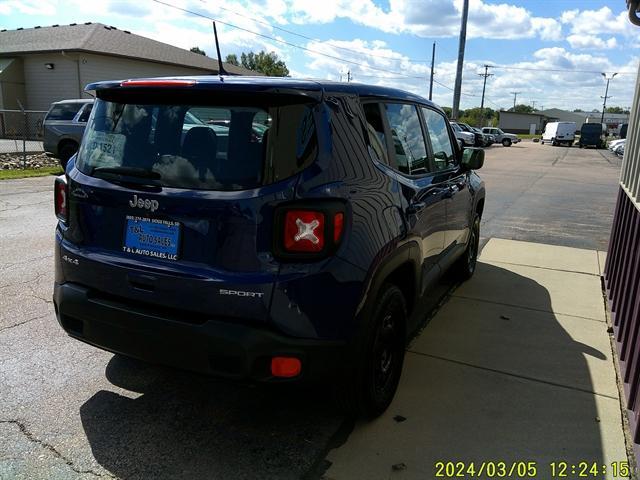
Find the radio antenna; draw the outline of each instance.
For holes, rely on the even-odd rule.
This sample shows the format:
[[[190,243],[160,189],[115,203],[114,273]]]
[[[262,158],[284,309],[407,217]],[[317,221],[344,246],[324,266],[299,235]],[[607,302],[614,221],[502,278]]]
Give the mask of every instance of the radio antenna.
[[[219,69],[218,73],[222,81],[222,76],[224,75],[228,75],[228,74],[224,68],[223,63],[221,57],[219,42],[218,37],[216,25],[215,21],[213,21],[213,26],[215,41],[216,48],[218,60],[218,65]]]

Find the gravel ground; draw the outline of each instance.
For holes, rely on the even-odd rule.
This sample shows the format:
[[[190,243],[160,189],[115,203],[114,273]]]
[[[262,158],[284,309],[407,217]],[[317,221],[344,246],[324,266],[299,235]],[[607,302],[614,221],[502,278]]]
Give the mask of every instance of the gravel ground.
[[[36,169],[46,167],[59,166],[59,160],[55,158],[47,156],[44,152],[38,153],[27,153],[26,158],[26,169]],[[2,153],[0,156],[0,169],[7,170],[24,168],[24,155],[21,153]]]

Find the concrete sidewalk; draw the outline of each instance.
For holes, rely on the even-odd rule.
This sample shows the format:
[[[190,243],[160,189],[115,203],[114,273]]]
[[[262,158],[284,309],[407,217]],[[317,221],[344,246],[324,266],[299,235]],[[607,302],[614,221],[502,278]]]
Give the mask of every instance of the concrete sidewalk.
[[[601,252],[491,238],[485,247],[474,278],[459,287],[409,348],[398,394],[386,414],[373,422],[358,424],[345,443],[329,453],[327,460],[331,463],[323,478],[338,479],[436,478],[435,462],[475,462],[477,470],[481,462],[537,462],[537,478],[551,478],[550,462],[595,463],[600,466],[627,460],[613,356],[607,328],[600,278],[604,257]]]

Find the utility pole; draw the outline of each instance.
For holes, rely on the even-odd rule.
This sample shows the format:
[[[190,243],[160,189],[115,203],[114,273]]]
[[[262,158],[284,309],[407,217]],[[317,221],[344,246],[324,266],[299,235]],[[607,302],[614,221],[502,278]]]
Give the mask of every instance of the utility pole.
[[[513,110],[515,111],[517,96],[519,94],[523,92],[509,92],[514,95],[514,99]]]
[[[490,66],[485,64],[484,67],[485,67],[485,71],[486,72],[477,74],[482,77],[484,77],[482,94],[481,103],[480,110],[481,108],[480,117],[480,123],[479,127],[483,127],[484,117],[484,101],[486,85],[487,77],[495,75],[493,74],[489,74],[487,69],[491,67]]]
[[[352,78],[350,70],[348,70],[347,73],[347,82],[349,83],[352,79]]]
[[[431,102],[432,98],[433,87],[434,77],[434,66],[435,56],[436,42],[433,42],[432,52],[431,69],[430,80],[429,95],[429,99]]]
[[[602,110],[601,123],[604,123],[604,118],[606,106],[607,98],[611,98],[608,94],[609,82],[617,75],[617,71],[609,78],[608,79],[605,73],[601,73],[601,74],[607,81],[606,85],[605,96],[600,98],[603,98],[603,106]]]
[[[458,59],[454,91],[452,114],[452,119],[456,120],[458,118],[461,92],[462,77],[464,56],[466,40],[466,34],[469,4],[469,0],[463,0],[463,7],[460,33]]]
[[[535,112],[535,104],[538,103],[534,100],[532,100],[532,107],[534,110]]]

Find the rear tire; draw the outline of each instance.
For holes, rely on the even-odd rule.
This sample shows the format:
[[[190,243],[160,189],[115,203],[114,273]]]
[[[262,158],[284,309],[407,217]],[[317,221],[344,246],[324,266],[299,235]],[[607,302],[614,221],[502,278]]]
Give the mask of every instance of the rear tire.
[[[505,147],[510,147],[512,143],[510,139],[503,139],[502,141],[502,145]]]
[[[347,363],[349,367],[341,381],[334,386],[334,396],[340,409],[350,415],[372,419],[381,415],[389,406],[395,395],[402,371],[406,342],[406,326],[407,316],[405,299],[400,289],[392,284],[384,284],[367,318],[363,320],[361,330],[355,344],[353,355]]]
[[[468,243],[464,253],[456,262],[453,267],[456,278],[461,281],[465,281],[471,278],[475,272],[477,264],[477,260],[479,248],[480,226],[480,216],[476,213],[474,217]]]

